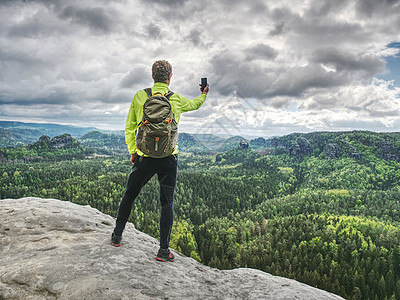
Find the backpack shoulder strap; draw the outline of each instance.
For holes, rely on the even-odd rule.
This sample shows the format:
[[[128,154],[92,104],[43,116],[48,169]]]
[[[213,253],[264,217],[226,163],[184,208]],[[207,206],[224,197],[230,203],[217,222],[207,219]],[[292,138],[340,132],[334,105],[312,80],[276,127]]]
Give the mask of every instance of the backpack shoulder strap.
[[[143,90],[147,93],[148,97],[151,97],[152,96],[152,92],[151,88],[147,88]]]
[[[169,101],[170,97],[175,93],[171,91],[170,91],[169,90],[167,94],[165,94],[165,96]]]

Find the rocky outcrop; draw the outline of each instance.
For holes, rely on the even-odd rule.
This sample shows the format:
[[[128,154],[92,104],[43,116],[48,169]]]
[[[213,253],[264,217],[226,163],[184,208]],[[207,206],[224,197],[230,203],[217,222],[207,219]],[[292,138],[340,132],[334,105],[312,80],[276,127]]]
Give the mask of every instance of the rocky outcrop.
[[[327,159],[334,159],[339,157],[341,153],[341,148],[338,144],[331,142],[326,145],[325,150],[324,149]]]
[[[349,144],[349,143],[342,139],[340,142],[345,153],[351,158],[356,159],[358,160],[362,158],[362,154],[356,150],[357,149]]]
[[[355,152],[350,152],[349,155],[349,157],[354,159],[359,160],[362,158],[362,154],[358,152],[354,151]]]
[[[158,246],[158,241],[135,229],[132,224],[128,223],[123,238],[122,247],[116,248],[110,245],[110,237],[115,219],[88,206],[80,206],[67,202],[52,199],[24,198],[17,200],[0,200],[0,289],[0,299],[310,299],[341,299],[343,298],[289,279],[278,277],[253,269],[238,269],[223,271],[205,266],[192,259],[175,252],[177,259],[172,263],[160,263],[154,259]]]
[[[239,144],[240,149],[244,150],[249,148],[249,146],[248,142],[244,141],[240,141]]]
[[[293,143],[291,147],[289,149],[289,154],[297,159],[301,159],[301,150],[300,146],[296,143]]]
[[[70,148],[76,146],[80,146],[79,142],[73,138],[70,134],[62,134],[64,135],[53,137],[51,140],[50,137],[46,135],[41,136],[38,141],[28,146],[28,148],[33,149],[47,149],[45,148],[54,149],[65,149]]]
[[[358,160],[362,158],[362,154],[356,150],[356,148],[352,146],[344,140],[340,140],[338,143],[332,142],[328,143],[325,147],[324,151],[327,159],[329,160],[339,158],[342,154],[347,155],[351,158]]]
[[[303,137],[299,137],[297,140],[298,146],[299,144],[301,151],[302,149],[302,153],[306,154],[310,154],[312,153],[312,149],[310,145],[310,143],[307,139]]]
[[[263,149],[267,147],[267,142],[264,138],[260,137],[259,138],[253,139],[249,143],[252,148],[255,149]]]
[[[282,148],[286,150],[287,149],[287,145],[285,141],[283,141],[280,139],[275,137],[270,140],[270,147],[273,148]]]
[[[398,161],[399,159],[399,157],[397,153],[396,154],[396,150],[391,142],[382,142],[380,145],[381,153],[381,157],[386,160],[389,161],[393,161],[391,160]]]
[[[44,135],[40,137],[37,143],[39,145],[49,145],[51,142],[51,140],[49,136],[45,135]]]
[[[31,149],[37,149],[50,148],[51,139],[50,138],[48,135],[42,135],[39,139],[39,140],[32,144],[28,145],[28,148]]]
[[[312,149],[309,142],[306,138],[302,137],[298,137],[295,143],[293,143],[291,147],[289,149],[289,154],[298,160],[301,160],[303,155],[308,155],[312,153]]]
[[[66,134],[52,138],[50,144],[52,148],[59,149],[64,149],[68,148],[72,145],[75,140],[70,134]]]

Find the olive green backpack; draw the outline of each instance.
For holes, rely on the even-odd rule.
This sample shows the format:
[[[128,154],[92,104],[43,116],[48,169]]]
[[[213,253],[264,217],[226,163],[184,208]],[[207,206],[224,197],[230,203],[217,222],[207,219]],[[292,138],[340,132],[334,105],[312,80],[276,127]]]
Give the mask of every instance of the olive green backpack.
[[[160,93],[152,94],[151,88],[144,89],[149,97],[143,105],[143,117],[141,122],[139,125],[136,140],[136,147],[147,156],[155,158],[162,158],[171,155],[175,149],[178,138],[178,127],[169,100],[173,93],[170,91],[164,95]]]

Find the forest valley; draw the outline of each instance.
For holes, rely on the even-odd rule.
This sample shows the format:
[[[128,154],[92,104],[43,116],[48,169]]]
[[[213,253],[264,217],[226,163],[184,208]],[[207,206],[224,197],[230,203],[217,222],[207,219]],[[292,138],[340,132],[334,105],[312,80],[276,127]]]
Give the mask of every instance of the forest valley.
[[[347,299],[400,299],[400,133],[378,133],[363,131],[346,132],[318,132],[303,134],[298,133],[266,140],[262,138],[249,141],[234,139],[220,145],[219,150],[210,146],[206,139],[200,140],[186,134],[180,134],[179,172],[174,201],[175,219],[171,240],[171,247],[209,266],[225,269],[241,267],[256,268],[272,274],[291,278],[337,294]],[[59,199],[94,207],[115,217],[123,194],[131,167],[128,152],[115,144],[123,142],[123,138],[91,131],[86,137],[77,140],[68,135],[52,138],[43,135],[36,143],[26,146],[0,149],[0,199],[30,196]],[[158,180],[154,177],[143,189],[133,206],[130,221],[140,230],[158,239],[160,209]]]

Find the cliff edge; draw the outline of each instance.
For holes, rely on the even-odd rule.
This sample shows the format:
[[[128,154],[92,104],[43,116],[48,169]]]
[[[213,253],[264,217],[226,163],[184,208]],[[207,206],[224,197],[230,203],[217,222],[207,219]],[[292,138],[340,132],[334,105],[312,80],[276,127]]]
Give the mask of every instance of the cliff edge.
[[[176,261],[172,263],[162,263],[155,260],[158,244],[157,240],[135,229],[131,223],[127,224],[121,248],[110,246],[110,236],[115,222],[112,217],[104,214],[93,208],[53,199],[23,198],[15,200],[10,199],[0,200],[0,299],[309,299],[343,299],[343,298],[289,279],[273,276],[267,273],[252,269],[219,270],[205,266],[175,251]]]

